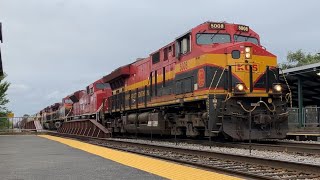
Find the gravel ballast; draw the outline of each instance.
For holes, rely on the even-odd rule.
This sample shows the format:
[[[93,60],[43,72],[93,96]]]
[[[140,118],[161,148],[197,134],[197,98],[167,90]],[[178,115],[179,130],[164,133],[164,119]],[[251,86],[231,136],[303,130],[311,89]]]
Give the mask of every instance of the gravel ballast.
[[[268,151],[254,150],[251,151],[251,156],[248,149],[217,147],[211,146],[211,148],[208,146],[196,144],[179,143],[176,145],[177,144],[172,142],[154,141],[147,140],[131,139],[125,139],[114,138],[110,139],[113,140],[125,142],[132,142],[146,144],[151,144],[164,146],[171,147],[176,147],[180,148],[207,151],[236,155],[248,156],[261,158],[277,160],[291,162],[302,163],[306,164],[319,165],[320,167],[320,156],[310,155],[295,154],[283,152]]]

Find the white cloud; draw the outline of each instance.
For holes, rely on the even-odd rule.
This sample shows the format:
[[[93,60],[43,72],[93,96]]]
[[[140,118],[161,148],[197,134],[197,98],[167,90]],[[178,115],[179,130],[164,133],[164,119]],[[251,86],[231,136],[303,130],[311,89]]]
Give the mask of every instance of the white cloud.
[[[31,88],[30,87],[24,84],[11,84],[9,87],[8,92],[11,93],[22,93],[27,91]]]
[[[46,95],[45,98],[48,100],[52,99],[56,99],[61,98],[62,99],[60,91],[56,90]]]

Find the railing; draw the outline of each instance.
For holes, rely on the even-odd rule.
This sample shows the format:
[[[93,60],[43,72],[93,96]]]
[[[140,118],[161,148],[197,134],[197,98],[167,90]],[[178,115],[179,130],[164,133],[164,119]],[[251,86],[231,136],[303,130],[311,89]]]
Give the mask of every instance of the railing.
[[[298,126],[296,127],[300,126],[299,119],[299,108],[290,108],[289,111],[288,121],[289,125],[294,126]]]
[[[289,126],[302,127],[320,127],[320,107],[303,107],[300,115],[299,108],[290,108],[289,111],[289,118],[288,120]]]
[[[21,125],[23,121],[22,122],[23,118],[21,117],[14,117],[10,118],[6,117],[0,117],[0,132],[4,132],[16,130],[21,129]]]

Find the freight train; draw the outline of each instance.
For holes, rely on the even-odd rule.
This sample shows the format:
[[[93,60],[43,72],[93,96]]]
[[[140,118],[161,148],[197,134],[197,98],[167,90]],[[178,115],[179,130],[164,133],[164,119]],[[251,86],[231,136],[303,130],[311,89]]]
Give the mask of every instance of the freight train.
[[[89,86],[84,90],[78,91],[69,96],[64,98],[62,102],[49,107],[39,112],[47,125],[54,123],[57,129],[63,121],[85,118],[91,118],[95,119],[115,134],[128,133],[171,135],[177,135],[191,137],[206,137],[221,136],[237,140],[258,139],[273,138],[280,139],[285,138],[288,128],[287,94],[284,92],[285,86],[279,82],[279,70],[276,56],[268,51],[261,44],[259,35],[246,25],[234,24],[223,22],[206,22],[193,28],[166,45],[155,51],[145,58],[139,58],[134,62],[118,68]],[[59,114],[54,117],[52,122],[53,114]]]

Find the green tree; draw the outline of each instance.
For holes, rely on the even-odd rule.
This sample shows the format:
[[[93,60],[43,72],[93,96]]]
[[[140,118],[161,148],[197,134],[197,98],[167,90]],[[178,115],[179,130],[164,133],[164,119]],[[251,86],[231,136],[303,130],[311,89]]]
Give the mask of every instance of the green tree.
[[[7,109],[6,104],[9,103],[9,99],[7,97],[7,91],[10,85],[10,83],[6,81],[3,81],[5,77],[6,76],[0,76],[0,129],[2,128],[11,127],[10,122],[7,117],[7,114],[11,112]]]
[[[13,122],[8,118],[7,117],[8,112],[0,112],[0,129],[3,129],[12,128],[12,124]]]
[[[282,63],[279,64],[279,65],[282,69],[286,69],[294,67],[297,67],[310,64],[316,63],[320,62],[320,54],[316,53],[318,54],[305,53],[300,48],[298,51],[294,52],[291,51],[289,52],[288,53],[286,62]]]

